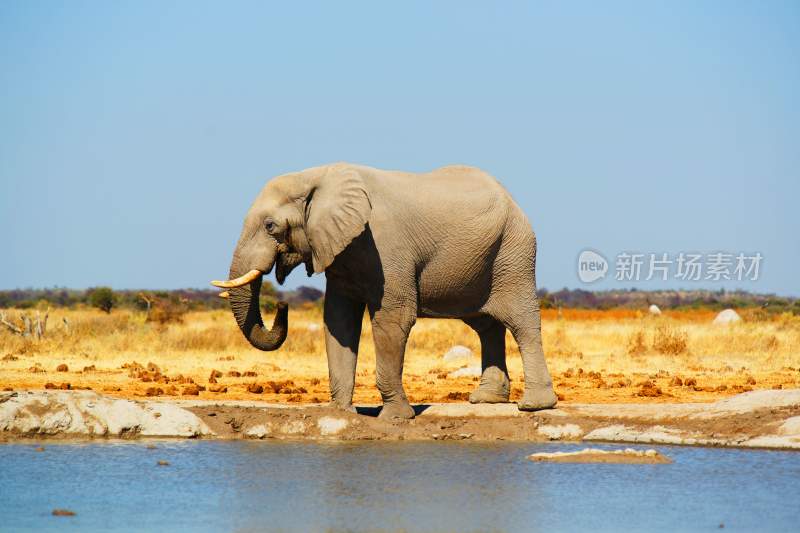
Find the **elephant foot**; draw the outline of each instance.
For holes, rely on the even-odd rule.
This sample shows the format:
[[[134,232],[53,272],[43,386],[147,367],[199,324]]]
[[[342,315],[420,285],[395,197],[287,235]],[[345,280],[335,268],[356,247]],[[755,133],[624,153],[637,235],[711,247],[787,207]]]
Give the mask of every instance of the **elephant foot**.
[[[386,420],[397,419],[411,419],[415,417],[415,413],[413,408],[407,400],[405,401],[395,401],[384,404],[378,416],[378,418]]]
[[[328,407],[348,412],[350,413],[357,414],[356,408],[350,403],[345,404],[343,403],[339,403],[335,401],[331,401],[328,405]]]
[[[509,402],[510,392],[510,383],[506,374],[497,367],[493,366],[488,368],[483,372],[478,388],[471,393],[469,399],[470,403],[476,404],[481,403],[505,403]]]
[[[524,392],[523,397],[518,403],[518,409],[521,411],[533,411],[551,408],[557,404],[558,399],[551,385],[536,384],[536,388],[526,388]]]

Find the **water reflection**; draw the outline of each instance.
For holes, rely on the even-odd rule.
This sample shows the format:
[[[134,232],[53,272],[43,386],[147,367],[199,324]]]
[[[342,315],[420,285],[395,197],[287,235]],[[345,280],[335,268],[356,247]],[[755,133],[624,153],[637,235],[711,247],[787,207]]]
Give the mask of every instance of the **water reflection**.
[[[0,530],[160,531],[368,530],[447,531],[491,530],[514,531],[549,530],[683,530],[716,528],[721,522],[733,528],[786,530],[796,527],[800,472],[800,453],[659,447],[676,461],[671,465],[575,465],[530,463],[524,459],[527,454],[548,449],[572,449],[577,445],[426,443],[346,443],[163,441],[152,451],[143,443],[47,444],[45,452],[35,452],[32,445],[0,445]],[[50,511],[61,506],[79,513],[71,518],[51,517]],[[168,460],[170,466],[156,467],[157,460]]]

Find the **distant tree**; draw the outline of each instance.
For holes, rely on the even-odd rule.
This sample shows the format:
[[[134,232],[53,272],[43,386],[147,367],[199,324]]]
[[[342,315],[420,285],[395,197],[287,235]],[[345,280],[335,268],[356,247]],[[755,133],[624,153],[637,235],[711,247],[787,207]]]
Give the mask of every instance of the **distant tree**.
[[[109,314],[114,305],[114,293],[110,287],[95,287],[97,288],[90,289],[88,293],[88,300],[90,305],[99,309]]]

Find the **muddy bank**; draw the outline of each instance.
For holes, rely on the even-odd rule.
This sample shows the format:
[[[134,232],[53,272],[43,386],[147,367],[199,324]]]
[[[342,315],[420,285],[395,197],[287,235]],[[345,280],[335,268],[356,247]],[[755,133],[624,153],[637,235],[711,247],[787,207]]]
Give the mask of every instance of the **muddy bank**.
[[[800,390],[771,390],[745,393],[718,402],[705,404],[575,404],[535,413],[522,413],[513,405],[429,404],[416,406],[417,416],[414,420],[383,421],[377,418],[378,407],[359,407],[357,413],[344,412],[324,406],[288,406],[262,402],[197,400],[163,402],[126,400],[106,397],[87,391],[20,391],[0,394],[0,440],[32,438],[116,438],[159,437],[243,439],[398,440],[436,440],[595,441],[800,449]]]

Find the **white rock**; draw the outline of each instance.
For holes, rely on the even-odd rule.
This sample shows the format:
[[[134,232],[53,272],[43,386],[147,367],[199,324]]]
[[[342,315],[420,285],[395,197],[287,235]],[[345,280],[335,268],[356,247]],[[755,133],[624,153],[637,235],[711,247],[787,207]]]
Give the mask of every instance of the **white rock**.
[[[271,428],[264,424],[261,424],[250,427],[245,433],[246,437],[262,439],[267,436],[270,432]]]
[[[594,440],[616,442],[635,442],[652,443],[675,444],[696,444],[695,440],[679,431],[672,428],[668,428],[661,426],[655,426],[642,430],[623,425],[611,425],[613,426],[602,427],[594,430],[584,436],[584,440]]]
[[[655,304],[651,304],[648,309],[648,312],[652,315],[661,315],[661,311],[659,307]]]
[[[467,367],[461,368],[449,373],[448,377],[454,378],[463,377],[479,377],[483,374],[480,366],[469,366]]]
[[[712,418],[734,414],[739,414],[751,412],[761,409],[787,407],[800,405],[800,389],[790,389],[786,390],[762,390],[746,392],[711,404],[705,404],[702,410],[692,415],[691,418]]]
[[[546,437],[551,440],[578,439],[584,434],[583,430],[578,426],[574,424],[566,424],[562,425],[542,425],[537,428],[537,432],[541,435]]]
[[[747,440],[736,444],[739,446],[745,447],[764,448],[787,449],[800,449],[800,437],[796,436],[764,435]]]
[[[5,396],[0,404],[0,430],[25,434],[110,436],[115,437],[134,435],[157,437],[188,437],[214,434],[194,413],[172,404],[152,402],[138,402],[101,396],[91,391],[37,391]]]
[[[443,360],[447,362],[464,360],[465,359],[471,359],[473,356],[473,352],[469,348],[462,345],[456,345],[449,349],[443,356]]]
[[[595,455],[620,455],[636,457],[654,457],[658,455],[657,451],[653,449],[643,450],[637,450],[629,448],[623,449],[607,450],[596,448],[585,448],[581,450],[570,452],[542,452],[529,455],[528,458],[559,458],[586,455],[590,454]]]
[[[322,416],[317,422],[318,427],[321,435],[335,435],[339,433],[348,426],[348,420],[326,416]]]
[[[718,314],[713,321],[713,324],[728,324],[738,322],[741,320],[740,316],[732,309],[725,309]]]
[[[778,428],[778,433],[781,435],[800,437],[800,416],[796,416],[785,420],[783,424]]]

